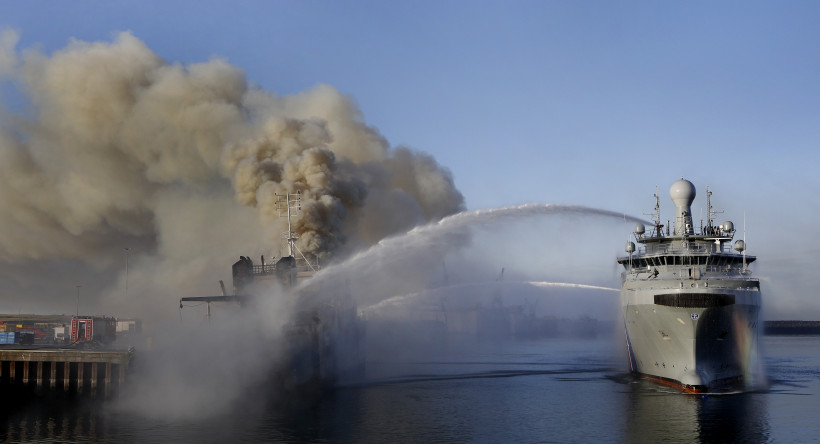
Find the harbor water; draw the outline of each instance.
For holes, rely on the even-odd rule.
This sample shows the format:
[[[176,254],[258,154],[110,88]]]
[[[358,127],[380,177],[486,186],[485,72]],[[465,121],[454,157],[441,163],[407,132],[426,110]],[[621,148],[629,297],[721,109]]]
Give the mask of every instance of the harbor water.
[[[1,442],[352,442],[361,443],[402,442],[760,442],[816,442],[820,437],[820,423],[815,419],[820,400],[820,336],[766,336],[763,340],[763,365],[769,384],[768,388],[750,392],[727,394],[688,395],[648,381],[636,380],[627,373],[619,338],[614,335],[594,338],[558,338],[521,341],[486,342],[472,347],[449,346],[427,355],[368,363],[368,381],[326,392],[258,402],[233,402],[228,413],[160,418],[122,409],[123,399],[96,400],[34,395],[12,400],[4,396]]]

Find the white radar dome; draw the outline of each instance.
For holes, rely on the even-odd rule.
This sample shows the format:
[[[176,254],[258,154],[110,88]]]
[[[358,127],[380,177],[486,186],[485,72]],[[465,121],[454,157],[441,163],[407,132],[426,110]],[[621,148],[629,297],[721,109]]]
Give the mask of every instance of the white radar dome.
[[[643,224],[636,224],[634,232],[638,235],[643,235],[645,232],[645,228]]]
[[[636,247],[634,243],[630,241],[628,241],[625,246],[625,250],[627,253],[632,254],[635,250]]]
[[[681,179],[672,184],[670,191],[670,196],[677,208],[686,208],[690,207],[696,196],[696,191],[694,186],[689,180]]]
[[[734,230],[734,226],[733,222],[729,221],[726,221],[722,226],[723,230],[727,232],[733,232]]]

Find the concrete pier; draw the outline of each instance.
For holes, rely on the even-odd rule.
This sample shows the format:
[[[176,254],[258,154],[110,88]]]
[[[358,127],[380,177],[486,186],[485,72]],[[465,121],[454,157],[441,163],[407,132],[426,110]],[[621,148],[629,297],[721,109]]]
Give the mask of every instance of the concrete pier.
[[[24,349],[2,348],[0,352],[0,382],[10,384],[20,384],[43,389],[45,381],[52,390],[59,386],[66,391],[74,390],[81,394],[87,386],[90,394],[96,394],[101,387],[106,397],[125,382],[126,371],[133,355],[133,350],[83,350],[52,348]]]

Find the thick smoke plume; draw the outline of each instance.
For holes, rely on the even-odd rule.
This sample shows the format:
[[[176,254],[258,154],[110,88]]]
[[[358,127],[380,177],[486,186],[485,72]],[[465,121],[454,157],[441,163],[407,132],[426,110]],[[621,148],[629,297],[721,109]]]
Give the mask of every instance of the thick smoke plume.
[[[303,252],[330,259],[374,243],[389,235],[461,210],[464,202],[449,172],[428,155],[403,147],[391,147],[378,131],[367,125],[353,100],[326,84],[293,96],[278,96],[250,85],[243,71],[220,59],[189,65],[166,62],[132,34],[121,33],[111,42],[74,42],[50,55],[33,50],[17,51],[17,33],[8,30],[0,34],[0,80],[5,91],[14,88],[25,99],[12,105],[6,96],[0,111],[0,215],[0,261],[17,266],[65,260],[87,264],[96,276],[121,275],[123,248],[128,247],[131,255],[130,293],[143,304],[172,301],[216,286],[213,275],[226,276],[230,263],[240,255],[282,255],[281,233],[288,228],[276,208],[276,193],[302,193],[302,213],[293,226]],[[81,278],[76,273],[71,276],[42,276],[47,279],[66,278],[68,290]],[[123,276],[109,280],[109,293],[119,294]],[[18,278],[14,292],[26,291]]]

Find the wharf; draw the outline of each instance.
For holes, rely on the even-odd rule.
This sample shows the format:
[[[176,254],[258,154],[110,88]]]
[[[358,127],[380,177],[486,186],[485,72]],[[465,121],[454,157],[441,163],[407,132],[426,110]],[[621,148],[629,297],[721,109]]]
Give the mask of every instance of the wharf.
[[[50,389],[60,389],[82,394],[87,387],[90,394],[97,394],[100,386],[106,397],[124,384],[126,373],[134,353],[133,347],[127,350],[62,348],[53,346],[0,346],[0,382],[4,385],[20,385],[44,388],[46,383]]]
[[[780,321],[764,321],[764,335],[820,335],[820,321],[785,320]]]

